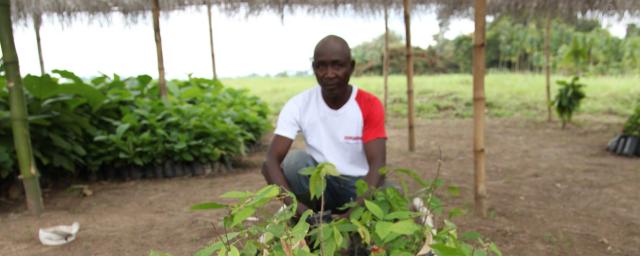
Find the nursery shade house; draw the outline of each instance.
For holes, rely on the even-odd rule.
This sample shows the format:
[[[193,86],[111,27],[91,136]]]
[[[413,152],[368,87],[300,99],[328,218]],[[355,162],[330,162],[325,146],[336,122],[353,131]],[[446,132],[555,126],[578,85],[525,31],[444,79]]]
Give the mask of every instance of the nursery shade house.
[[[138,22],[138,18],[152,13],[154,33],[156,43],[160,93],[163,98],[168,97],[165,80],[159,17],[161,13],[189,7],[207,7],[209,15],[209,26],[213,77],[217,77],[213,47],[211,20],[211,6],[215,5],[223,12],[230,15],[237,14],[253,15],[266,11],[276,12],[283,17],[288,12],[307,12],[339,15],[342,11],[350,11],[359,15],[371,16],[385,14],[385,27],[389,12],[404,12],[407,64],[408,140],[409,151],[414,151],[415,147],[413,81],[410,24],[411,11],[434,10],[440,19],[447,19],[453,17],[474,17],[475,21],[473,74],[474,130],[474,144],[475,193],[477,210],[482,215],[486,215],[486,205],[484,127],[484,110],[485,106],[484,87],[485,66],[484,61],[484,37],[486,15],[512,14],[537,19],[545,19],[548,38],[551,19],[569,16],[584,15],[638,15],[640,11],[640,1],[634,0],[459,0],[293,0],[101,0],[95,1],[83,0],[1,0],[2,16],[8,17],[8,11],[15,22],[21,23],[34,22],[36,37],[40,46],[39,26],[43,15],[51,15],[59,17],[63,22],[72,22],[76,17],[85,16],[107,21],[111,12],[120,12],[131,22]],[[13,38],[3,38],[2,46],[7,66],[7,77],[15,83],[13,90],[23,90],[19,86],[18,59],[13,60],[9,43],[13,44]],[[12,112],[14,129],[27,129],[26,120],[26,112],[18,109],[25,104],[22,94],[12,93]],[[547,91],[547,102],[550,98],[549,59],[548,51],[546,55]],[[35,167],[31,168],[26,163],[23,168],[22,159],[20,165],[23,178],[27,177],[29,172],[36,174]],[[1,34],[9,36],[4,30],[11,28],[11,20],[2,18],[5,23]],[[28,143],[28,131],[27,138],[19,141],[16,135],[16,148],[21,143]],[[41,72],[45,72],[44,61],[40,53]],[[30,149],[25,151],[24,161],[28,161]],[[385,106],[387,101],[386,71],[385,76]],[[386,61],[383,70],[388,70],[388,65]]]

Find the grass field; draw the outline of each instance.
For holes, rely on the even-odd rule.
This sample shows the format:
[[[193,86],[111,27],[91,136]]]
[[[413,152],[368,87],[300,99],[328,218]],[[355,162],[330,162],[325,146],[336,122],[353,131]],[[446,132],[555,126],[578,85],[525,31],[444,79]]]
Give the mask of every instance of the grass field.
[[[485,87],[488,111],[489,116],[499,117],[520,116],[536,118],[546,118],[545,92],[544,74],[526,74],[498,73],[487,75]],[[472,113],[472,76],[465,74],[443,74],[441,75],[418,76],[414,77],[416,109],[417,116],[430,118],[447,117],[470,117]],[[583,102],[580,113],[626,117],[630,115],[634,106],[640,101],[640,76],[626,76],[622,77],[587,77],[580,80],[586,84],[587,97]],[[315,77],[257,77],[230,79],[222,80],[225,85],[240,88],[245,88],[267,101],[276,114],[288,98],[302,91],[316,85]],[[389,77],[389,89],[390,87],[388,114],[392,116],[406,116],[406,77],[399,75]],[[383,101],[383,78],[379,76],[352,77],[351,83],[375,94]],[[552,76],[552,98],[557,89],[555,81],[561,79],[568,79],[569,77]]]

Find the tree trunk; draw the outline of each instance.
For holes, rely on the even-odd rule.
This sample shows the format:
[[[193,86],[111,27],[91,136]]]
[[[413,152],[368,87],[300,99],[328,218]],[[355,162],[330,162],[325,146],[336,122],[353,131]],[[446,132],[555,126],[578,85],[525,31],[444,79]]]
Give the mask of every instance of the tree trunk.
[[[409,151],[411,152],[415,151],[415,142],[414,119],[414,106],[413,83],[413,61],[411,41],[410,20],[410,0],[403,0],[404,14],[405,29],[406,53],[406,67],[407,85],[408,117],[408,133]]]
[[[33,18],[35,34],[36,36],[36,40],[39,58],[40,69],[41,71],[41,75],[45,74],[44,62],[43,57],[41,44],[40,29],[42,21],[42,19],[41,14],[34,14]]]
[[[214,47],[213,43],[212,20],[211,5],[211,1],[208,1],[207,4],[208,21],[209,29],[209,37],[211,56],[213,77],[214,80],[218,80],[217,76],[215,60]]]
[[[485,160],[485,145],[484,141],[485,137],[484,133],[485,123],[485,96],[484,92],[485,62],[485,34],[486,0],[475,0],[475,23],[473,63],[474,67],[473,72],[473,95],[474,117],[474,148],[475,194],[475,198],[476,212],[482,217],[486,217],[487,213],[486,197],[487,197],[486,185]]]
[[[383,57],[383,66],[384,88],[384,110],[387,114],[388,106],[388,83],[389,61],[389,43],[388,20],[388,7],[385,2],[384,12],[385,26],[384,44]],[[385,118],[385,121],[389,118]]]
[[[32,213],[37,215],[41,213],[44,209],[39,182],[39,176],[33,156],[28,123],[26,105],[19,68],[19,64],[13,36],[10,6],[10,0],[0,0],[0,43],[5,64],[7,84],[9,95],[12,131],[14,139],[14,144],[18,160],[20,171],[20,177],[24,184],[26,195],[27,207]]]
[[[164,66],[161,35],[160,33],[159,14],[160,10],[159,9],[159,0],[152,0],[152,14],[153,24],[157,54],[158,67],[159,75],[159,85],[160,95],[163,101],[166,103],[168,102],[168,92],[166,84]]]
[[[550,88],[550,72],[551,74],[550,65],[550,49],[551,27],[551,19],[549,15],[547,15],[546,20],[544,49],[545,59],[545,72],[546,92],[546,96],[547,112],[548,116],[547,121],[550,122],[552,121],[552,114]]]

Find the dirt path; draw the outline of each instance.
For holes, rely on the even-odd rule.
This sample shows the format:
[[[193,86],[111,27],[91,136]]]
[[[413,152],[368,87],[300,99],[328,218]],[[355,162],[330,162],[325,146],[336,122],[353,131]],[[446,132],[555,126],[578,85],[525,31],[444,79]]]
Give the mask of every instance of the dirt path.
[[[470,213],[454,220],[462,230],[476,230],[497,243],[506,255],[640,255],[640,160],[614,156],[604,151],[604,146],[621,126],[619,121],[591,120],[581,126],[562,131],[554,125],[519,119],[488,120],[487,141],[487,164],[490,218],[480,220]],[[247,159],[248,165],[238,172],[220,177],[205,177],[113,183],[98,183],[90,185],[95,195],[84,198],[75,193],[61,191],[48,193],[45,199],[47,211],[41,218],[29,217],[21,206],[0,201],[1,255],[146,255],[151,249],[169,252],[175,255],[188,255],[207,243],[215,233],[211,226],[220,213],[212,212],[189,212],[188,207],[195,203],[214,200],[225,190],[252,190],[264,184],[258,170],[262,152]],[[473,207],[473,172],[471,148],[471,120],[461,119],[422,121],[417,126],[417,151],[410,154],[406,152],[406,132],[401,125],[389,128],[388,160],[391,166],[412,168],[421,171],[426,177],[434,175],[439,148],[442,149],[444,163],[441,175],[449,183],[461,187],[461,196],[454,198],[447,196],[445,202],[471,211]],[[81,229],[77,240],[62,247],[44,247],[37,242],[37,228],[79,221]],[[404,124],[402,119],[391,123]]]

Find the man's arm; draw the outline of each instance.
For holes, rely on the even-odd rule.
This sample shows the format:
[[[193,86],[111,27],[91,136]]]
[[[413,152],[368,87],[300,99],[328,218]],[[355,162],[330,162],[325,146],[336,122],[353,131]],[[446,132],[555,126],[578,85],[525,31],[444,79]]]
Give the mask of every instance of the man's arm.
[[[382,167],[386,166],[386,139],[382,138],[378,138],[368,142],[369,143],[364,144],[364,149],[367,160],[369,167],[368,174],[363,178],[368,184],[370,188],[374,188],[380,186],[384,183],[384,177],[378,172]]]
[[[293,140],[283,136],[275,135],[271,143],[267,153],[266,159],[262,167],[262,173],[268,184],[275,184],[289,191],[291,191],[290,187],[284,175],[281,165],[287,153],[291,147]],[[302,214],[309,207],[298,201],[297,211],[298,215]],[[290,198],[285,198],[284,202],[288,205],[294,201]]]

